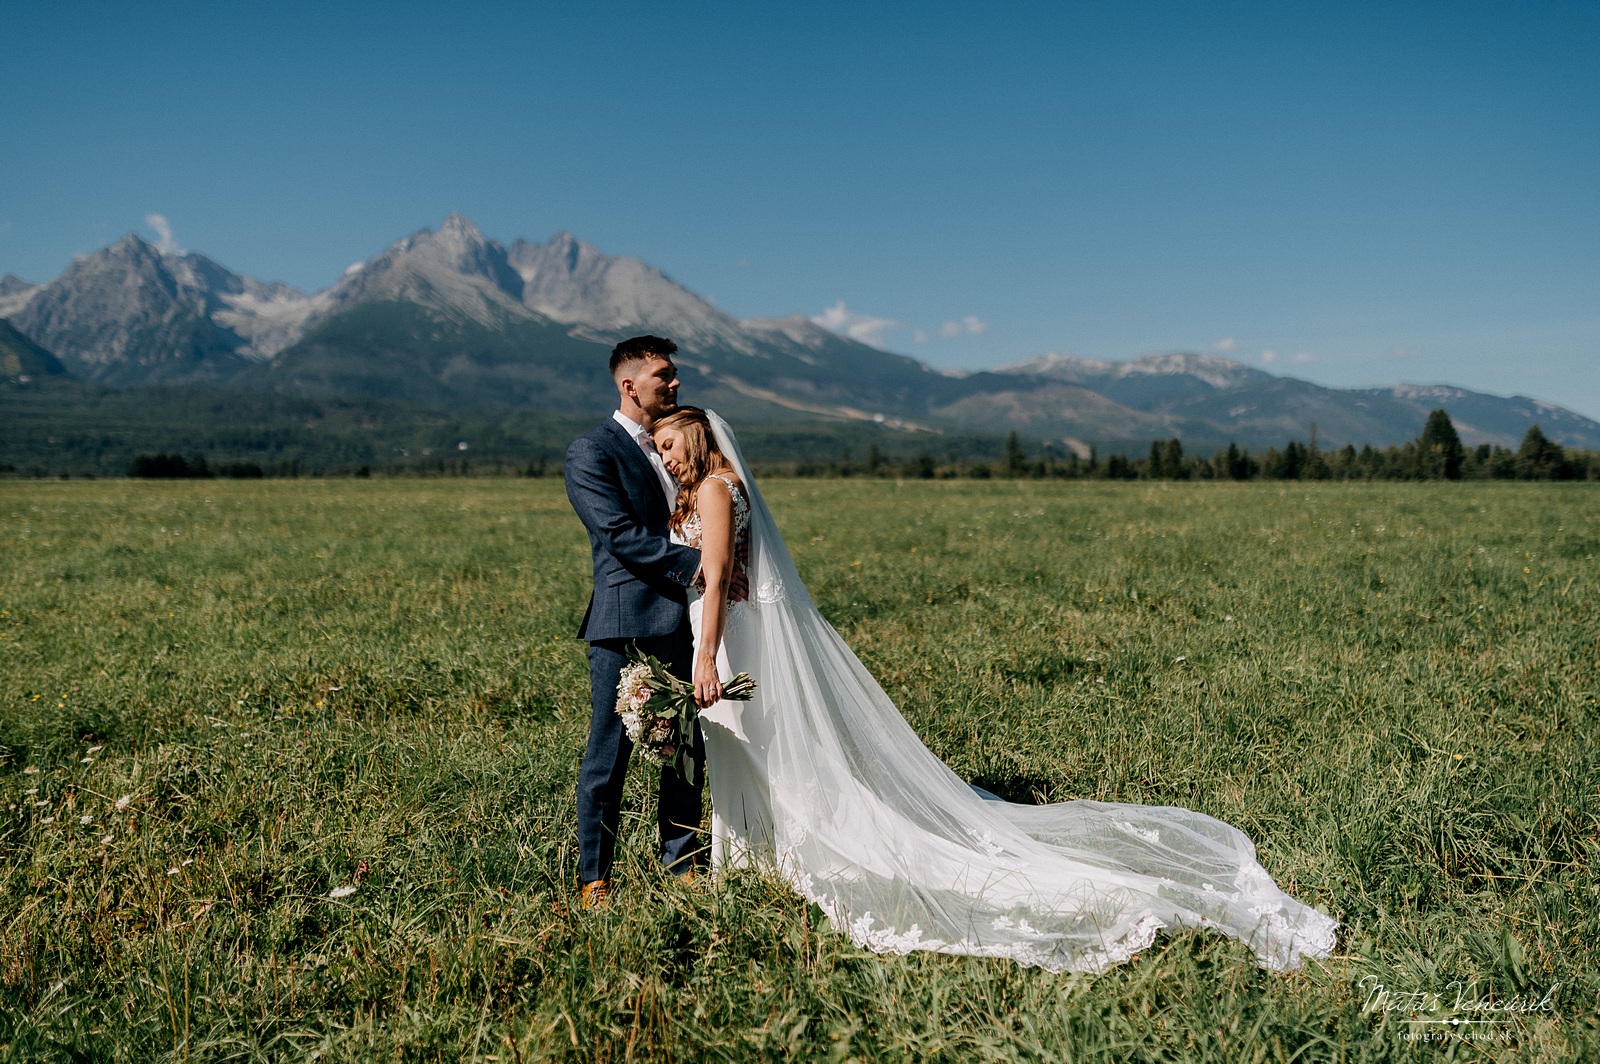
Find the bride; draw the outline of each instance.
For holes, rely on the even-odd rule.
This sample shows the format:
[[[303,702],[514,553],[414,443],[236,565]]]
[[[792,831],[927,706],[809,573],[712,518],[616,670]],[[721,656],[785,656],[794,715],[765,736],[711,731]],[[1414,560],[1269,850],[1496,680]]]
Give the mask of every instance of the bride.
[[[727,426],[715,413],[684,406],[653,425],[654,444],[680,487],[673,523],[675,535],[702,550],[703,589],[690,608],[695,631],[694,687],[701,707],[712,808],[712,865],[753,865],[776,871],[858,945],[881,953],[920,950],[1002,957],[1053,971],[1100,971],[1150,945],[1159,929],[1209,927],[1250,945],[1262,966],[1283,971],[1332,952],[1337,922],[1281,892],[1255,859],[1254,846],[1239,830],[1206,815],[1178,808],[1075,801],[1033,807],[1002,802],[967,785],[926,747],[811,600]],[[760,687],[749,702],[721,701],[719,676],[748,671]]]

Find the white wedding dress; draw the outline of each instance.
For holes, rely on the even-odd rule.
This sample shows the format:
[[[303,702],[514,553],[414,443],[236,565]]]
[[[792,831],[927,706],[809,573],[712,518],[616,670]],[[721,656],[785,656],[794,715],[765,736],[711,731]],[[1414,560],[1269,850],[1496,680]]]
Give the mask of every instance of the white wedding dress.
[[[1078,801],[1031,807],[992,799],[967,785],[922,743],[878,684],[812,603],[727,424],[712,413],[717,442],[748,491],[735,499],[736,525],[748,521],[750,601],[731,604],[718,659],[721,676],[748,671],[759,686],[751,702],[721,702],[702,713],[712,802],[713,866],[757,865],[783,877],[858,945],[877,952],[923,950],[1007,958],[1053,971],[1101,971],[1151,944],[1160,929],[1211,928],[1250,945],[1262,966],[1283,971],[1332,952],[1337,921],[1281,892],[1257,861],[1251,841],[1229,824],[1187,809]],[[701,603],[690,604],[698,644]]]

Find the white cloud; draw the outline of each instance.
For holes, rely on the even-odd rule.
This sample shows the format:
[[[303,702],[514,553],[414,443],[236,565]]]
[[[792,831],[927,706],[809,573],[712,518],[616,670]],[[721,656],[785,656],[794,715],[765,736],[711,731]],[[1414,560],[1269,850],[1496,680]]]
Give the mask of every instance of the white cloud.
[[[1313,364],[1321,361],[1320,356],[1307,352],[1299,352],[1294,355],[1290,362],[1296,365],[1304,365]]]
[[[1276,362],[1280,357],[1277,351],[1271,350],[1262,350],[1260,358],[1263,363],[1271,364]]]
[[[915,343],[920,344],[927,344],[931,338],[928,332],[921,329],[914,330],[913,338]]]
[[[989,325],[974,315],[968,315],[959,320],[947,320],[940,326],[939,335],[944,338],[954,338],[964,335],[980,335],[987,330]]]
[[[890,319],[877,318],[849,310],[842,299],[811,319],[814,323],[826,329],[872,346],[881,346],[888,331],[900,327],[900,323]]]
[[[1421,353],[1413,349],[1403,346],[1397,346],[1387,353],[1389,358],[1395,360],[1402,360],[1420,357]]]
[[[1212,346],[1213,351],[1223,354],[1231,353],[1237,349],[1238,345],[1234,338],[1228,337],[1215,342]]]
[[[174,236],[172,228],[167,218],[159,213],[150,213],[145,216],[145,223],[156,232],[158,239],[156,249],[164,254],[182,254],[184,250],[177,242]]]

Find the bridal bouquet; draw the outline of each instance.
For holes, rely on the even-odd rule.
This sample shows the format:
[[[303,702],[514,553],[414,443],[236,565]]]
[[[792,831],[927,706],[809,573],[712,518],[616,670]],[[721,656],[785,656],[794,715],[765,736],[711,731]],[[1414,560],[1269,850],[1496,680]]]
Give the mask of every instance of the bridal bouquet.
[[[694,723],[698,714],[693,685],[672,675],[661,661],[632,648],[632,663],[623,668],[619,681],[616,711],[622,719],[628,736],[647,760],[658,765],[672,764],[684,780],[698,786],[699,766],[690,749]],[[749,674],[742,672],[723,683],[722,699],[747,702],[757,688]]]

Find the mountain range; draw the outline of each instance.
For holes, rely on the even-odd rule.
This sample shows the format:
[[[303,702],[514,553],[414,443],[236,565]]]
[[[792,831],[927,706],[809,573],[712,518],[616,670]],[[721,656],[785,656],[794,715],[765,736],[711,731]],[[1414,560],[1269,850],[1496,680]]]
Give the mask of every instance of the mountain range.
[[[133,234],[75,262],[45,285],[0,277],[0,366],[0,381],[66,376],[87,386],[224,389],[302,398],[375,399],[445,410],[509,407],[599,414],[614,404],[614,390],[604,368],[608,348],[623,337],[649,331],[676,339],[686,398],[765,425],[825,421],[880,424],[893,431],[996,436],[1009,431],[1078,448],[1129,449],[1177,435],[1194,451],[1238,442],[1258,449],[1315,433],[1323,445],[1386,445],[1416,438],[1429,410],[1446,407],[1464,441],[1515,445],[1532,422],[1553,439],[1575,446],[1600,449],[1600,424],[1559,407],[1522,397],[1502,398],[1445,386],[1335,389],[1270,374],[1231,360],[1199,354],[1161,354],[1119,363],[1051,354],[980,373],[949,373],[832,333],[803,316],[737,320],[642,260],[608,255],[569,234],[503,246],[459,213],[396,242],[350,270],[331,288],[312,294],[236,274],[203,255],[158,249]]]

